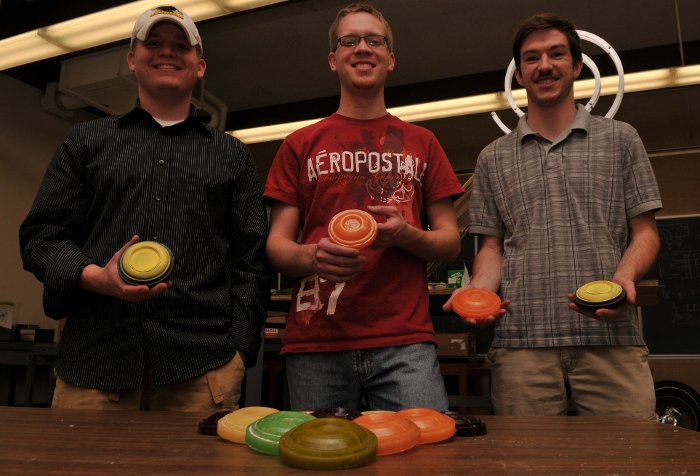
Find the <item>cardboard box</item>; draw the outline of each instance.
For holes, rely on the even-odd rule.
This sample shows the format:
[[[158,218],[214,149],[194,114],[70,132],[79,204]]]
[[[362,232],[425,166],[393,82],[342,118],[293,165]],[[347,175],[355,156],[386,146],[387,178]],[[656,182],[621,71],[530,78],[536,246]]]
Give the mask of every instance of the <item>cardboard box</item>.
[[[447,356],[470,357],[476,355],[476,335],[469,333],[438,333],[436,335],[438,356]]]
[[[269,342],[281,342],[285,329],[287,314],[286,312],[268,311],[264,330],[265,340]]]
[[[264,329],[265,333],[265,340],[275,342],[281,342],[284,334],[285,329],[283,328],[266,326]]]
[[[18,307],[14,302],[6,301],[2,301],[0,304],[0,327],[8,329],[13,329],[17,321]]]

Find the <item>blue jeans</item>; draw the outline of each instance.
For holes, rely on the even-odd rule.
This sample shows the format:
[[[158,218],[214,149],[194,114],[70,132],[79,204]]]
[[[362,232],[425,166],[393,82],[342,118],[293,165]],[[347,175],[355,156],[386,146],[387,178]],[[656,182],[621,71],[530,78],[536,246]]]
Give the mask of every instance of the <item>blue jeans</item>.
[[[439,411],[448,411],[448,400],[438,362],[435,347],[431,342],[407,345],[333,352],[286,354],[286,374],[290,395],[291,410],[310,411],[332,407],[396,411],[407,408],[429,407]]]

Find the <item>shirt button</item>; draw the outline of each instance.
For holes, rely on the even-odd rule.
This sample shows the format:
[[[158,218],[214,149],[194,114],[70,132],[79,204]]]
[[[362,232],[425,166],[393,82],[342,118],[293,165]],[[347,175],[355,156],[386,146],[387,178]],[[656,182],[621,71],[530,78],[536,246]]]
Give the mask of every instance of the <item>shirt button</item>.
[[[156,196],[155,199],[157,201],[161,201],[161,197],[160,196]]]
[[[165,161],[162,159],[161,158],[158,162],[159,165],[164,165]]]

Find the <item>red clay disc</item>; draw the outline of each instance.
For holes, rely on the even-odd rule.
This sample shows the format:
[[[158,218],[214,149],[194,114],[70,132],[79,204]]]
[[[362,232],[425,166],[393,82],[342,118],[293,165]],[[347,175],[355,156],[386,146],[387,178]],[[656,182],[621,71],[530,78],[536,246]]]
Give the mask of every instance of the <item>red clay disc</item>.
[[[470,288],[455,295],[452,304],[453,310],[459,315],[464,318],[479,320],[484,319],[489,316],[495,316],[501,308],[501,298],[495,293],[484,289]]]
[[[370,245],[376,237],[377,231],[377,224],[375,219],[368,213],[362,210],[356,209],[350,209],[338,213],[334,216],[329,224],[328,229],[329,237],[334,243],[358,249],[362,249]]]

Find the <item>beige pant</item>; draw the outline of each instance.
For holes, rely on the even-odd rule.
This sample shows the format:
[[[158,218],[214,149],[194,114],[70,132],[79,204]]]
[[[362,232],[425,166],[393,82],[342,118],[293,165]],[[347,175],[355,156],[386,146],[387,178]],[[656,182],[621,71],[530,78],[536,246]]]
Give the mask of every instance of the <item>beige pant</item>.
[[[228,363],[199,376],[183,381],[157,387],[153,387],[151,375],[147,370],[143,388],[134,390],[103,390],[73,386],[56,375],[56,384],[51,407],[59,408],[113,410],[152,410],[206,412],[212,413],[224,409],[237,409],[241,394],[241,387],[245,372],[245,365],[237,352]]]
[[[492,348],[487,355],[492,364],[491,377],[491,397],[496,415],[566,415],[570,404],[578,415],[592,415],[603,416],[622,415],[655,419],[655,397],[653,380],[647,360],[648,350],[645,346],[589,346],[535,349]],[[571,401],[567,399],[566,386],[567,382],[571,391]]]

